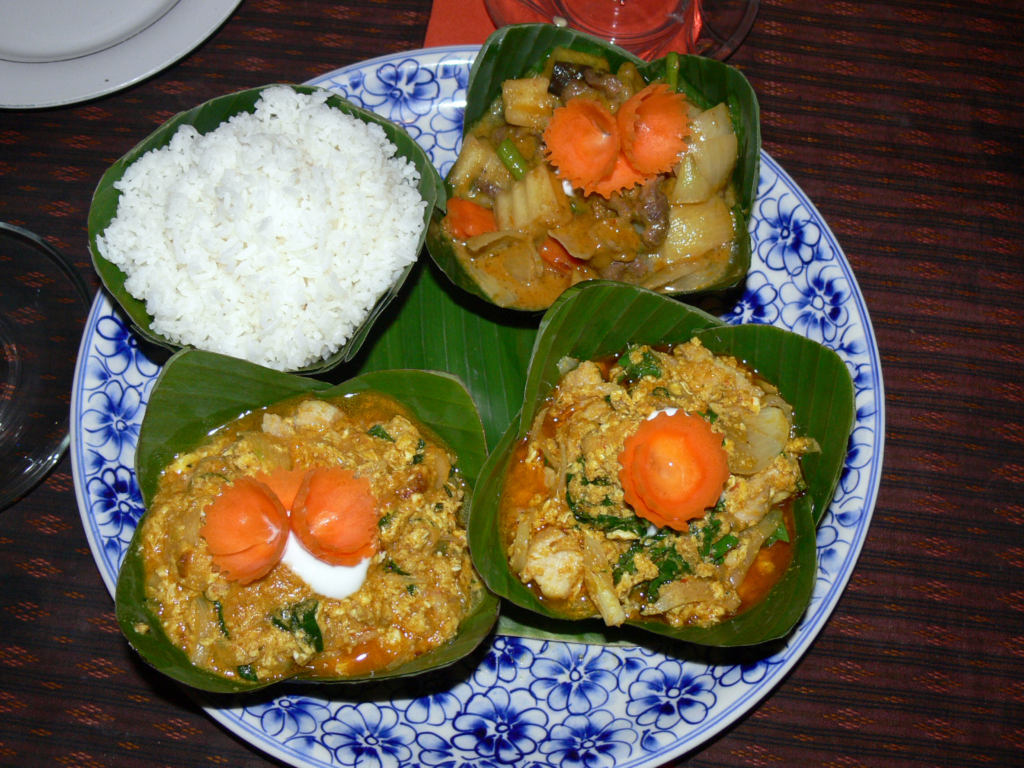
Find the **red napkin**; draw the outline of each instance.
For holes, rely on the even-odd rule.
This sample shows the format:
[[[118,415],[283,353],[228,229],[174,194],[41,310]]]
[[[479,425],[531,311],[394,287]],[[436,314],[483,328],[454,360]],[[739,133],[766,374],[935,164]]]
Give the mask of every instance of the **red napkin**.
[[[434,0],[423,47],[430,47],[459,44],[482,44],[495,29],[482,0]]]
[[[430,47],[460,44],[482,44],[496,28],[490,18],[482,0],[434,0],[423,47]],[[695,42],[701,33],[702,21],[697,3],[688,3],[686,11],[687,25],[682,28],[667,48],[680,52],[695,52]],[[543,21],[535,12],[522,10],[523,19]]]

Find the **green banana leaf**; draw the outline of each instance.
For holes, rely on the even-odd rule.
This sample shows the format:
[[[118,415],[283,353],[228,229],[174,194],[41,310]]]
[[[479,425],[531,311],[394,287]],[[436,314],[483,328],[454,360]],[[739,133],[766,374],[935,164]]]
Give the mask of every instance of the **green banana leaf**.
[[[543,24],[523,24],[500,28],[486,40],[474,62],[468,80],[463,136],[467,135],[500,94],[502,81],[525,76],[538,69],[553,47],[560,46],[598,55],[607,59],[614,70],[627,61],[635,64],[648,82],[665,78],[671,66],[677,72],[676,87],[698,106],[708,108],[722,102],[729,103],[738,140],[739,155],[734,178],[739,199],[734,209],[737,231],[741,233],[727,269],[716,282],[701,289],[665,294],[680,296],[720,290],[734,285],[745,277],[751,262],[751,243],[748,234],[748,223],[758,184],[761,146],[759,105],[753,89],[740,71],[729,65],[699,56],[673,54],[649,63],[606,41],[575,30]],[[444,211],[435,210],[427,235],[428,252],[445,274],[461,288],[490,302],[490,297],[458,260],[451,241],[439,227]]]
[[[146,309],[145,303],[129,294],[125,288],[126,274],[100,254],[96,241],[116,216],[120,193],[113,185],[124,176],[128,167],[148,151],[166,146],[181,125],[192,125],[202,134],[208,133],[236,114],[253,112],[262,92],[273,84],[215,98],[170,119],[109,168],[102,177],[94,193],[88,219],[88,235],[93,264],[104,285],[130,319],[134,331],[150,342],[173,351],[182,348],[152,330],[153,318]],[[426,153],[402,128],[377,114],[331,94],[327,101],[328,105],[365,122],[379,124],[397,149],[397,154],[413,163],[420,173],[419,192],[427,204],[424,216],[424,229],[417,250],[421,250],[426,236],[425,230],[437,205],[443,214],[446,201],[441,177]],[[326,359],[310,365],[296,372],[310,374],[327,371],[353,358],[360,348],[374,322],[399,291],[413,268],[410,264],[396,282],[377,302],[343,347]],[[288,85],[297,92],[307,94],[325,90],[309,86]]]
[[[147,509],[153,500],[160,474],[174,456],[203,444],[209,431],[245,413],[306,392],[330,398],[370,390],[394,396],[454,451],[469,489],[463,511],[467,517],[470,494],[487,456],[482,424],[469,393],[456,377],[443,373],[409,370],[371,372],[334,386],[324,382],[272,370],[237,359],[195,350],[181,350],[165,365],[153,389],[140,432],[136,456],[136,473]],[[239,692],[265,687],[268,683],[229,680],[192,665],[185,653],[172,644],[146,598],[141,539],[148,517],[143,515],[122,563],[115,596],[117,619],[129,643],[156,669],[189,686],[212,692]],[[448,666],[468,654],[491,632],[498,614],[498,599],[485,591],[480,602],[464,620],[454,641],[391,671],[367,676],[351,677],[325,682],[348,682],[404,676]]]
[[[514,604],[552,619],[561,618],[521,583],[510,570],[497,525],[500,496],[514,446],[527,434],[535,414],[560,377],[556,363],[566,356],[581,360],[598,358],[619,352],[633,342],[654,345],[681,343],[695,336],[714,353],[733,355],[779,387],[781,395],[794,407],[797,433],[817,439],[822,452],[805,456],[803,463],[807,492],[794,505],[796,533],[792,563],[783,577],[760,604],[737,616],[711,628],[689,627],[677,629],[655,621],[629,621],[630,625],[678,640],[709,646],[751,645],[782,637],[792,629],[809,603],[816,575],[815,528],[834,494],[845,459],[855,414],[853,383],[844,363],[832,350],[783,329],[761,325],[727,326],[712,316],[652,292],[619,283],[595,280],[566,290],[545,315],[531,356],[522,411],[492,452],[479,480],[470,514],[469,539],[475,565],[491,589]],[[599,619],[574,622],[580,629],[566,632],[563,639],[585,641],[604,629]],[[545,621],[500,627],[502,632],[551,637],[550,626]],[[608,642],[621,640],[621,633],[613,633]]]

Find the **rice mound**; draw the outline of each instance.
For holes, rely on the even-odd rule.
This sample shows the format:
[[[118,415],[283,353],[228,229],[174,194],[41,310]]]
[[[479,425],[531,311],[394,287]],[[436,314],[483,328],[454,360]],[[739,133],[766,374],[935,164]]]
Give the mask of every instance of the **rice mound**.
[[[144,303],[154,319],[152,330],[173,342],[244,359],[278,370],[296,370],[331,355],[342,347],[382,295],[418,255],[425,204],[416,187],[420,175],[413,164],[400,156],[380,125],[364,122],[325,105],[328,93],[300,94],[286,86],[264,90],[253,114],[239,113],[205,136],[186,124],[178,129],[168,146],[148,152],[131,165],[115,186],[121,193],[116,216],[96,242],[101,255],[127,273],[126,290]]]

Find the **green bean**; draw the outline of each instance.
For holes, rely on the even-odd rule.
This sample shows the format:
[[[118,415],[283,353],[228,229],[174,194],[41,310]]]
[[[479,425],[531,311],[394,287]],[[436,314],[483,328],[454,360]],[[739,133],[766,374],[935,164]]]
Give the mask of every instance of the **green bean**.
[[[497,149],[497,153],[502,162],[516,180],[522,179],[528,171],[527,162],[513,142],[506,137],[499,145]]]
[[[676,52],[670,51],[666,56],[666,77],[667,83],[673,91],[678,91],[679,75],[679,57]]]

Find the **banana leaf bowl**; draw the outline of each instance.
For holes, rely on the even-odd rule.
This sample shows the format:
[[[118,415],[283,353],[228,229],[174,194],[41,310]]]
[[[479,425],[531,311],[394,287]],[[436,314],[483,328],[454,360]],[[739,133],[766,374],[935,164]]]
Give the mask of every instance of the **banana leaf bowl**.
[[[566,28],[543,24],[523,24],[500,28],[484,43],[471,68],[468,82],[462,135],[464,140],[488,114],[492,104],[501,96],[503,81],[530,76],[539,72],[548,54],[557,46],[604,58],[614,71],[627,62],[634,64],[646,82],[667,82],[699,109],[708,109],[720,103],[728,104],[738,142],[738,157],[732,176],[737,198],[732,210],[737,238],[726,267],[714,281],[693,289],[664,291],[665,295],[680,296],[724,290],[735,285],[745,277],[750,266],[751,248],[748,225],[759,179],[761,141],[759,107],[755,93],[744,75],[735,67],[696,55],[672,54],[649,63],[602,39]],[[427,234],[427,247],[431,257],[452,282],[461,288],[492,303],[503,305],[460,262],[450,235],[440,226],[447,207],[438,205]],[[446,196],[453,195],[452,175],[450,171],[445,181]]]
[[[686,626],[676,628],[654,620],[628,620],[627,624],[674,639],[704,646],[748,646],[783,637],[791,631],[809,604],[817,569],[815,528],[832,500],[844,462],[855,416],[853,384],[844,362],[832,351],[795,333],[767,325],[727,325],[706,313],[645,289],[606,281],[593,281],[568,288],[544,315],[529,364],[523,407],[491,454],[482,471],[470,511],[469,538],[474,563],[490,589],[516,606],[553,620],[565,619],[526,587],[510,569],[498,526],[500,497],[516,445],[527,435],[535,416],[561,375],[558,362],[564,359],[591,360],[619,353],[632,344],[671,345],[696,337],[713,353],[734,356],[778,388],[782,397],[793,406],[796,434],[815,438],[822,450],[804,455],[802,467],[807,489],[792,506],[796,532],[789,568],[760,603],[712,627]],[[620,640],[619,633],[606,634],[599,619],[551,622],[563,639],[601,642],[602,635]]]
[[[116,186],[131,165],[148,152],[167,146],[181,126],[192,126],[201,134],[207,134],[237,114],[254,112],[263,91],[276,86],[267,85],[218,97],[172,117],[106,170],[94,192],[88,218],[88,236],[93,265],[107,290],[128,318],[134,332],[149,342],[173,352],[184,347],[153,331],[153,318],[143,301],[130,294],[125,287],[127,274],[101,255],[97,241],[116,217],[121,193]],[[419,173],[418,191],[425,202],[424,225],[417,247],[417,254],[422,250],[428,225],[436,205],[444,205],[445,198],[442,179],[425,151],[397,124],[331,93],[326,101],[327,105],[366,123],[379,125],[397,150],[396,156],[405,158],[415,166]],[[396,281],[380,297],[363,320],[354,328],[347,341],[330,356],[305,366],[296,372],[307,374],[322,373],[352,359],[358,352],[375,321],[399,291],[414,266],[415,261],[404,269]],[[301,85],[287,85],[300,94],[329,93],[326,89]]]
[[[147,510],[151,507],[161,473],[175,456],[203,444],[211,431],[241,415],[302,394],[336,397],[371,391],[388,395],[399,401],[458,456],[458,466],[467,485],[462,517],[468,516],[468,504],[487,453],[481,420],[469,393],[458,379],[448,374],[414,370],[395,370],[366,373],[336,386],[318,380],[271,370],[236,358],[195,350],[180,350],[165,365],[153,389],[140,431],[135,461],[138,482]],[[216,693],[256,690],[275,682],[228,679],[193,665],[185,653],[171,642],[146,595],[142,540],[149,512],[143,514],[122,562],[116,588],[115,601],[118,622],[130,645],[155,669],[188,686]],[[444,667],[466,656],[490,633],[498,614],[498,598],[483,590],[481,598],[464,619],[452,641],[397,668],[373,674],[333,678],[315,677],[316,683],[349,683],[413,675]]]

